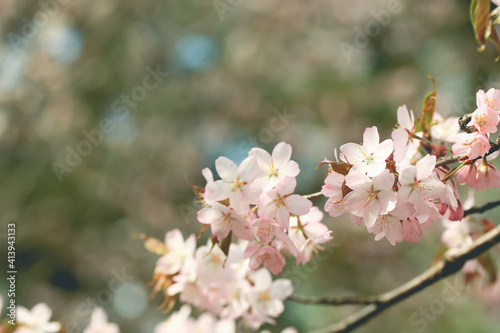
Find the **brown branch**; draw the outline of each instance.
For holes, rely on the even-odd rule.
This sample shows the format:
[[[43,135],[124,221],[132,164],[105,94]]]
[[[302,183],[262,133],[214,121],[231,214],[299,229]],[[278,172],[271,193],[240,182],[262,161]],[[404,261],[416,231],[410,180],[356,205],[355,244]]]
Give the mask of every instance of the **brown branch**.
[[[451,156],[444,157],[440,159],[436,162],[436,167],[444,166],[450,164],[457,162],[460,158],[466,157],[468,155],[449,155]]]
[[[500,226],[498,226],[475,240],[470,246],[451,255],[447,255],[442,259],[420,275],[397,288],[375,297],[370,297],[374,302],[336,324],[321,330],[316,331],[313,333],[332,333],[349,332],[360,326],[383,311],[418,292],[442,279],[451,275],[459,271],[467,260],[475,258],[491,248],[496,244],[500,242]]]
[[[464,212],[464,217],[471,214],[478,213],[482,213],[486,211],[496,207],[500,205],[500,199],[499,201],[491,202],[481,207],[477,207],[469,209]]]
[[[291,295],[288,299],[289,300],[305,304],[326,305],[334,306],[347,305],[366,305],[376,303],[379,299],[376,297],[355,297],[351,296],[339,297],[329,297],[317,299],[304,297],[295,295]]]

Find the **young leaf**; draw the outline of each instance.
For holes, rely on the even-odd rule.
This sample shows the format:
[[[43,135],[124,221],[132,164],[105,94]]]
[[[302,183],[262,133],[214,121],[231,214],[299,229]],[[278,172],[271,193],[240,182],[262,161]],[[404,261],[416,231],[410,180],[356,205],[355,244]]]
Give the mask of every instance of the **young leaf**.
[[[493,24],[492,16],[495,14],[490,11],[491,7],[491,0],[471,0],[470,14],[471,22],[474,29],[475,37],[479,44],[480,45],[478,49],[479,52],[483,52],[485,48],[486,39],[492,41],[496,46],[498,50],[499,54],[496,59],[497,62],[500,58],[500,41]]]
[[[425,139],[430,140],[431,136],[430,129],[432,125],[432,121],[435,110],[436,104],[436,84],[434,79],[431,75],[429,77],[432,81],[434,88],[434,90],[430,92],[424,97],[422,105],[422,112],[420,118],[417,119],[416,125],[416,132],[423,131],[423,135]]]

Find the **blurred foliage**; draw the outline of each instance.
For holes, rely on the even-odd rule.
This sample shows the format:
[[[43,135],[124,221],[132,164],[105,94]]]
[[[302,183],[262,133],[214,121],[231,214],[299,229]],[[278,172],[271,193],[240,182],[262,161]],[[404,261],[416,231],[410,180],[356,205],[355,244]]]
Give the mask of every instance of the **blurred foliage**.
[[[18,303],[29,307],[45,301],[65,324],[84,325],[89,321],[88,299],[94,299],[109,312],[111,321],[119,323],[123,333],[148,332],[166,316],[155,309],[161,302],[160,296],[147,305],[155,259],[130,235],[142,232],[161,238],[168,229],[179,228],[186,234],[199,231],[195,198],[185,180],[204,186],[201,169],[214,166],[214,161],[220,154],[240,162],[253,145],[269,149],[282,140],[294,146],[293,158],[300,163],[299,193],[318,192],[327,170],[314,168],[324,157],[333,158],[334,149],[344,142],[360,142],[364,127],[376,125],[387,138],[396,121],[396,108],[403,104],[419,113],[423,96],[433,88],[426,75],[432,75],[437,81],[437,111],[445,116],[474,111],[476,89],[499,88],[500,76],[494,47],[478,54],[467,1],[398,1],[400,12],[379,18],[395,0],[311,1],[248,0],[224,2],[231,9],[220,15],[211,1],[48,0],[37,2],[22,0],[0,1],[0,220],[5,231],[8,221],[17,221]],[[439,246],[440,224],[436,224],[419,245],[401,244],[394,248],[385,242],[375,243],[370,235],[346,220],[326,218],[335,238],[331,254],[305,267],[290,267],[284,272],[295,279],[298,295],[367,295],[389,290],[424,270]],[[426,326],[426,332],[493,332],[499,328],[498,297],[481,302],[481,290],[469,290]],[[358,331],[417,332],[408,319],[421,306],[429,306],[445,286],[440,283],[388,311]],[[280,326],[295,325],[301,332],[326,325],[351,313],[355,308],[322,308],[286,302],[287,309],[278,322]],[[99,131],[103,120],[110,120],[114,129],[90,146],[90,152],[71,168],[66,162],[70,150],[88,152],[86,133]],[[140,93],[149,71],[158,69],[169,73],[156,88]],[[134,278],[107,299],[110,282],[123,270]],[[363,47],[356,47],[356,40],[364,29],[372,29]],[[345,43],[356,49],[351,57],[345,57],[340,44]],[[61,181],[57,178],[62,164],[67,167]],[[128,105],[123,94],[136,96]],[[3,294],[7,286],[4,278],[0,283]],[[117,105],[129,112],[115,113]]]

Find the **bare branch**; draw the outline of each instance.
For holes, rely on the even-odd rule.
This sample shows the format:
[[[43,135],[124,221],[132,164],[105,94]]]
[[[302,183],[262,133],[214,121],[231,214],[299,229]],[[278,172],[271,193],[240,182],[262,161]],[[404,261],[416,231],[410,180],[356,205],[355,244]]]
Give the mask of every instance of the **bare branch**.
[[[461,158],[468,156],[466,155],[449,155],[451,156],[444,157],[438,160],[436,164],[436,167],[444,166],[450,164],[452,164],[456,162]]]
[[[499,201],[491,202],[481,207],[478,207],[472,208],[464,212],[464,217],[471,214],[478,213],[482,213],[486,211],[496,207],[500,205],[500,199]]]
[[[321,330],[316,331],[313,333],[332,333],[349,332],[363,324],[383,311],[442,279],[459,271],[467,260],[475,258],[491,248],[496,244],[500,242],[500,226],[498,226],[475,240],[470,246],[451,255],[447,255],[423,273],[399,287],[378,296],[370,297],[374,302],[336,324]]]
[[[322,194],[321,192],[317,192],[315,193],[310,194],[306,195],[303,195],[304,198],[308,199],[315,198],[323,195]]]
[[[350,296],[342,297],[330,297],[317,299],[311,298],[302,297],[302,296],[293,295],[288,298],[288,300],[306,304],[327,305],[331,306],[350,305],[365,305],[372,304],[378,302],[378,297],[354,297]]]

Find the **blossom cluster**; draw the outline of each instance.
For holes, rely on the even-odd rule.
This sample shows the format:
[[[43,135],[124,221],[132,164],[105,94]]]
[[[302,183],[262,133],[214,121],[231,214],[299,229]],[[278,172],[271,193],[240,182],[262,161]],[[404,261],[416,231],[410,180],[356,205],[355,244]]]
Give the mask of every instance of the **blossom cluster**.
[[[189,318],[190,308],[184,308],[178,315],[157,326],[155,333],[179,332],[171,328],[183,325],[181,331],[190,331],[190,327],[203,327],[205,322],[213,322],[213,325],[200,332],[235,332],[235,322],[239,319],[247,326],[253,329],[258,329],[263,323],[274,323],[273,319],[282,313],[284,309],[283,300],[293,292],[291,281],[286,279],[278,279],[273,281],[271,273],[265,268],[254,270],[250,268],[250,260],[244,258],[245,250],[248,246],[248,241],[242,240],[231,244],[231,251],[226,255],[219,246],[209,240],[207,244],[196,248],[195,236],[191,235],[185,241],[179,230],[175,229],[166,234],[165,243],[150,238],[146,239],[146,248],[161,255],[157,262],[154,275],[155,292],[162,290],[166,297],[164,304],[169,310],[178,298],[183,304],[190,304],[207,311],[205,315],[199,317],[197,321]],[[215,314],[221,320],[216,320]]]
[[[454,117],[444,119],[437,113],[433,113],[432,121],[425,124],[429,127],[427,132],[421,122],[416,121],[413,112],[402,106],[397,110],[398,126],[392,133],[391,138],[381,142],[376,126],[365,129],[362,144],[349,143],[342,145],[336,162],[326,160],[323,164],[330,165],[330,171],[321,192],[328,198],[324,208],[333,218],[348,212],[352,222],[359,225],[364,224],[369,232],[375,235],[376,240],[387,238],[392,245],[405,241],[417,243],[423,236],[422,227],[427,228],[440,218],[456,221],[461,221],[464,213],[456,183],[469,185],[483,191],[490,187],[500,187],[500,173],[487,159],[495,158],[498,154],[490,154],[489,134],[496,132],[499,121],[499,110],[496,99],[500,96],[500,90],[491,89],[486,93],[479,91],[477,95],[477,109],[472,113],[470,122],[465,127],[466,133],[460,133],[458,118]],[[445,163],[438,163],[438,159],[443,162],[448,149],[444,143],[453,143],[451,151],[465,161],[455,169],[450,170]]]
[[[232,234],[240,239],[248,241],[244,253],[244,258],[250,258],[250,269],[254,270],[263,265],[274,274],[280,273],[285,265],[284,255],[291,255],[296,258],[296,263],[306,264],[315,250],[322,249],[321,245],[332,239],[331,232],[321,221],[324,215],[317,207],[313,207],[311,201],[300,195],[294,193],[296,185],[296,177],[300,171],[298,164],[291,160],[292,147],[282,141],[273,150],[272,155],[260,148],[253,148],[247,157],[238,166],[226,157],[220,157],[214,162],[220,179],[215,181],[209,168],[202,170],[208,184],[199,193],[204,207],[198,212],[198,220],[202,223],[210,226],[213,237],[220,243]]]
[[[62,332],[62,326],[60,322],[55,321],[51,321],[52,314],[52,310],[46,303],[39,303],[30,310],[22,306],[16,306],[15,324],[9,322],[15,329],[12,333],[57,333]],[[90,321],[88,325],[83,331],[83,333],[121,333],[118,325],[108,322],[107,313],[101,308],[95,308],[92,313]],[[10,332],[5,327],[0,324],[0,332]],[[3,307],[3,300],[0,296],[0,314]]]

